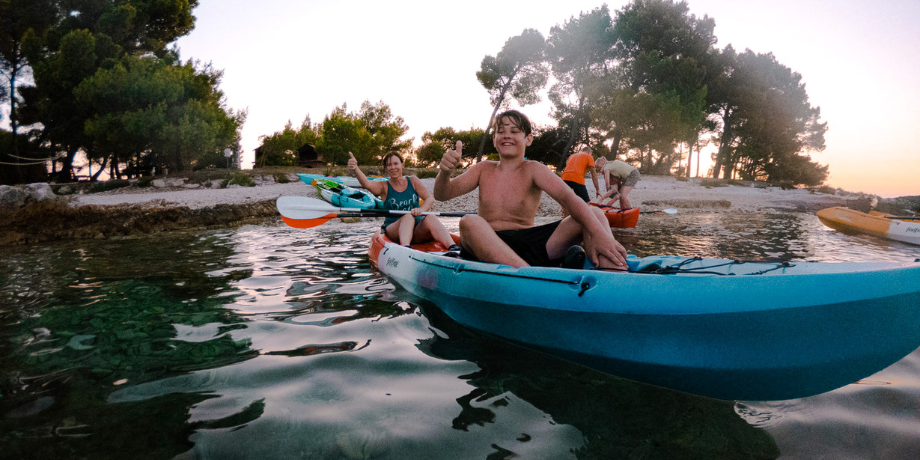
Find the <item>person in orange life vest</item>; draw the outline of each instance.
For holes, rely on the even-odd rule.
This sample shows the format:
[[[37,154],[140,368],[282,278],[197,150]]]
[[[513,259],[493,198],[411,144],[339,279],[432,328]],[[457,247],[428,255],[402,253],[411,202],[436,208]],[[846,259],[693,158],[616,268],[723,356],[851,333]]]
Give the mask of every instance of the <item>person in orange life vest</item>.
[[[600,191],[598,187],[598,182],[594,167],[595,163],[590,148],[586,145],[579,152],[572,155],[568,158],[564,169],[561,176],[563,180],[583,201],[587,202],[591,201],[585,183],[585,173],[590,172],[591,177],[597,196],[600,196]],[[567,210],[563,208],[563,217],[568,215]]]

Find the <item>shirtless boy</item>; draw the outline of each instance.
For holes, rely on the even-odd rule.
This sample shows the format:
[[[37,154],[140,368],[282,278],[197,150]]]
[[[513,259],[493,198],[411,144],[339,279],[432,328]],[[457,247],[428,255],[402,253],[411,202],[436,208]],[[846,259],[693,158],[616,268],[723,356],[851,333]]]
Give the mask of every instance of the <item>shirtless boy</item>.
[[[596,208],[592,209],[581,199],[557,176],[542,163],[524,159],[525,148],[533,142],[531,125],[526,116],[514,109],[496,116],[493,143],[499,154],[499,161],[481,161],[456,178],[451,179],[451,173],[460,161],[462,146],[459,141],[455,150],[448,150],[443,156],[433,190],[435,199],[445,201],[468,193],[479,187],[478,215],[465,215],[460,222],[460,235],[463,251],[481,261],[520,267],[534,265],[551,266],[558,265],[569,248],[583,241],[587,257],[599,268],[625,269],[626,250],[613,237],[602,211]],[[569,211],[570,216],[556,222],[536,227],[534,222],[543,191]]]

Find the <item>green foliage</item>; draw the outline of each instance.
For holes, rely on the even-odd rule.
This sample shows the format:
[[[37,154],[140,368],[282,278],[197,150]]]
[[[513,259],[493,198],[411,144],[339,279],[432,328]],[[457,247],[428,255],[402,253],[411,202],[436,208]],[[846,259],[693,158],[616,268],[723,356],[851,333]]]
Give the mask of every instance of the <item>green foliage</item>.
[[[400,140],[408,132],[409,128],[405,123],[403,118],[399,116],[394,116],[390,107],[382,101],[372,104],[367,100],[362,103],[359,113],[355,114],[356,118],[363,122],[364,126],[373,138],[373,144],[376,151],[373,157],[381,159],[389,150],[408,151],[411,147],[414,139]]]
[[[545,164],[558,164],[566,158],[563,151],[569,139],[570,133],[568,129],[562,127],[544,126],[535,126],[533,131],[534,139],[531,145],[526,149],[526,157],[531,160],[539,161]]]
[[[85,133],[93,144],[92,157],[107,157],[114,161],[133,159],[138,164],[162,164],[174,171],[188,170],[204,164],[226,165],[222,151],[234,142],[245,114],[225,110],[221,105],[222,93],[215,88],[222,74],[206,66],[199,68],[193,61],[179,66],[169,60],[150,57],[127,57],[109,69],[101,69],[81,83],[74,92],[78,101],[91,110],[92,114],[86,123]]]
[[[250,175],[244,172],[240,171],[235,171],[226,179],[221,183],[221,188],[225,188],[231,185],[238,185],[246,187],[255,187],[256,185]]]
[[[826,194],[835,195],[837,191],[837,189],[836,188],[824,185],[825,186],[821,186],[810,189],[814,192]]]
[[[273,166],[289,166],[296,165],[298,160],[296,152],[307,143],[316,145],[320,135],[318,131],[319,126],[313,126],[309,116],[307,116],[299,128],[294,129],[290,121],[285,125],[284,129],[269,136],[261,136],[260,157],[258,167]]]
[[[143,176],[139,178],[136,185],[141,188],[146,188],[152,186],[152,181],[154,180],[154,176],[150,175],[146,176]]]
[[[88,193],[99,193],[107,191],[130,186],[132,184],[126,180],[109,180],[105,181],[94,182],[90,188]]]
[[[289,183],[292,182],[292,181],[287,173],[273,173],[272,175],[276,183],[281,184]]]
[[[425,132],[422,137],[423,145],[414,151],[415,155],[420,165],[431,165],[439,162],[445,152],[449,149],[455,148],[458,140],[462,142],[463,148],[463,156],[468,158],[478,154],[473,150],[473,146],[478,145],[488,137],[483,130],[475,128],[465,131],[459,131],[449,127],[443,127],[433,132]],[[494,151],[490,144],[489,152]]]
[[[559,127],[565,128],[568,133],[566,144],[560,148],[561,154],[558,165],[563,165],[576,142],[595,145],[591,138],[592,124],[590,95],[598,81],[611,81],[616,76],[610,72],[616,66],[609,51],[616,42],[612,32],[612,24],[608,7],[605,5],[587,13],[583,13],[577,18],[572,18],[561,26],[553,26],[546,44],[545,57],[551,68],[555,81],[554,85],[550,88],[548,96],[553,105],[552,117],[557,120]]]
[[[480,69],[476,74],[477,79],[489,93],[493,111],[486,126],[491,126],[492,119],[500,108],[512,98],[522,106],[538,103],[540,99],[539,92],[546,84],[548,77],[548,70],[543,58],[545,45],[544,36],[534,29],[525,29],[521,35],[509,38],[501,50],[495,57],[488,55],[483,58]],[[481,159],[486,143],[486,138],[480,139],[477,155],[477,159]],[[476,144],[469,144],[470,149]]]
[[[440,168],[419,168],[421,169],[416,169],[415,174],[418,178],[422,179],[429,178],[435,178],[439,174]]]
[[[708,179],[708,178],[701,181],[700,185],[707,188],[718,187],[725,187],[729,185],[725,181],[717,179]]]
[[[749,50],[738,55],[729,45],[720,55],[724,75],[712,84],[714,112],[719,114],[723,127],[720,146],[714,169],[714,176],[731,177],[734,171],[739,170],[743,177],[755,179],[764,178],[770,181],[790,181],[795,184],[818,185],[827,179],[827,168],[812,162],[806,151],[823,151],[826,123],[819,123],[820,109],[811,107],[801,76],[778,62],[772,54],[756,54]]]
[[[23,88],[22,122],[42,124],[37,136],[55,152],[64,179],[70,177],[74,155],[82,149],[91,161],[100,161],[99,172],[111,164],[116,173],[123,167],[137,172],[156,163],[168,164],[173,170],[181,170],[212,161],[218,151],[234,142],[246,113],[227,113],[221,103],[222,95],[217,89],[221,72],[177,62],[177,53],[166,49],[166,44],[191,31],[195,22],[191,12],[199,1],[134,0],[127,2],[82,0],[74,1],[28,0],[34,6],[51,8],[45,12],[46,27],[32,27],[21,36],[21,50],[33,71],[35,86]]]
[[[343,167],[332,165],[330,166],[326,166],[323,170],[323,174],[327,176],[342,176],[347,174],[347,170]]]

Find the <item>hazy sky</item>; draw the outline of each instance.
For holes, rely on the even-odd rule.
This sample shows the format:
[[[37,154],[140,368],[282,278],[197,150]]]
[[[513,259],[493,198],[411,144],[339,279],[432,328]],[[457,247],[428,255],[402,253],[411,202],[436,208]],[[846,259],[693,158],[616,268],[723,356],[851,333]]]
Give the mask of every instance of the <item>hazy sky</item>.
[[[548,36],[551,27],[602,5],[599,1],[574,0],[503,2],[473,0],[462,2],[412,1],[200,0],[193,32],[178,41],[183,59],[196,58],[225,71],[221,87],[231,108],[250,110],[243,132],[244,168],[251,164],[260,136],[280,131],[289,119],[297,127],[308,114],[315,123],[344,102],[355,111],[364,100],[383,101],[405,120],[418,145],[423,132],[449,126],[459,129],[485,126],[491,111],[488,95],[474,77],[484,55],[496,55],[507,39],[531,27]],[[876,2],[845,0],[689,0],[691,13],[715,18],[719,49],[731,44],[738,51],[772,52],[779,62],[802,75],[812,104],[821,108],[822,120],[828,122],[825,151],[811,155],[818,163],[830,165],[829,185],[885,196],[920,195],[920,59],[920,0],[881,0]],[[553,123],[547,101],[521,109],[539,124]],[[624,0],[608,2],[612,13],[629,3]]]

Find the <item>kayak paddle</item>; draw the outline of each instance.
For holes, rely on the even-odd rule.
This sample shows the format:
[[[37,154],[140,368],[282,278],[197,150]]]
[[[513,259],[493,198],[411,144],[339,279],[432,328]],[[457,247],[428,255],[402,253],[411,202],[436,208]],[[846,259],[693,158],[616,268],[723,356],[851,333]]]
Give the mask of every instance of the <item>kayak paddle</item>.
[[[609,205],[600,204],[593,202],[589,202],[588,204],[599,208],[605,211],[605,212],[610,211],[621,212],[622,210],[620,208]],[[640,214],[662,214],[660,213],[669,214],[676,214],[678,213],[677,209],[671,208],[661,210],[653,211],[640,211]]]
[[[356,208],[344,208],[336,207],[324,201],[315,198],[296,196],[281,196],[276,200],[276,205],[285,223],[293,228],[312,228],[323,224],[334,218],[343,217],[378,217],[390,215],[408,214],[412,211],[386,210],[372,210]],[[457,217],[474,213],[460,212],[453,213],[443,212],[423,212],[422,215],[431,215],[453,217]]]

